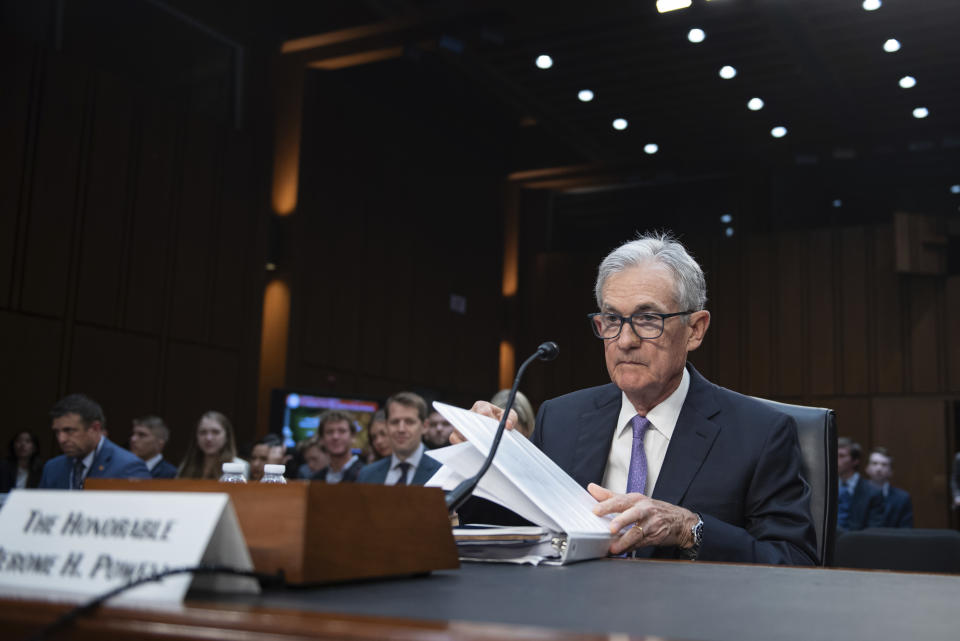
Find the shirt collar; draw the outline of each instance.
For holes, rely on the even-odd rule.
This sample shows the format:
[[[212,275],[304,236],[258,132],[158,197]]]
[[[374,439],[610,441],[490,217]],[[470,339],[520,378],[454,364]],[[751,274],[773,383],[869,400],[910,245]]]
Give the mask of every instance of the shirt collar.
[[[860,477],[858,472],[854,472],[850,478],[843,482],[848,488],[850,492],[854,491],[858,483]]]
[[[81,459],[84,466],[84,474],[90,471],[93,462],[96,456],[101,451],[104,440],[105,437],[101,436],[95,448],[82,459]]]
[[[159,463],[163,459],[162,453],[158,453],[158,454],[144,462],[149,470],[152,471]]]
[[[418,446],[418,448],[404,461],[410,464],[411,468],[417,468],[425,450],[425,447],[422,442]],[[394,453],[391,457],[391,464],[390,469],[396,469],[401,461]]]
[[[688,370],[684,368],[680,384],[674,392],[663,401],[648,412],[646,418],[650,421],[651,427],[660,433],[669,441],[672,436],[690,386],[690,376]],[[622,401],[620,414],[618,419],[616,436],[620,436],[623,431],[629,429],[632,418],[637,415],[637,411],[627,397],[625,392],[622,392]]]

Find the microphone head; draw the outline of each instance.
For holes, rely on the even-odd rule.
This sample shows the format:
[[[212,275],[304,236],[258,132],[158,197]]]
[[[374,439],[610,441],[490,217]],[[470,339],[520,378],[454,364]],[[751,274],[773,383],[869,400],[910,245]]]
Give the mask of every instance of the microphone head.
[[[540,359],[544,361],[550,361],[555,359],[559,353],[559,348],[556,342],[548,341],[543,343],[539,346],[537,351],[540,355]]]

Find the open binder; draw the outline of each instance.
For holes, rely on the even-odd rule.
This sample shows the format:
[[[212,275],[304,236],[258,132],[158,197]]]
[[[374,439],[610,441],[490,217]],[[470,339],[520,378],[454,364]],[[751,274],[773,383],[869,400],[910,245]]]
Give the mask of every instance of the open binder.
[[[597,502],[591,495],[527,439],[515,431],[506,431],[490,468],[481,480],[474,494],[500,504],[540,527],[540,533],[523,527],[515,530],[528,536],[526,545],[507,528],[499,528],[486,539],[475,529],[455,531],[461,559],[542,563],[560,565],[581,560],[606,557],[610,544],[609,517],[598,517],[591,511]],[[433,406],[467,438],[467,442],[426,452],[444,465],[426,484],[449,490],[478,471],[489,451],[497,428],[497,421],[467,410],[437,402]]]

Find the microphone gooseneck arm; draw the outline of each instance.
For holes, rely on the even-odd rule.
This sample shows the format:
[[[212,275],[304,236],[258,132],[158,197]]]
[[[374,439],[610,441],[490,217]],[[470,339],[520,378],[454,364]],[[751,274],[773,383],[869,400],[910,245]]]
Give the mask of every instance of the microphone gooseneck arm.
[[[551,340],[540,345],[535,353],[525,360],[518,369],[516,376],[489,452],[479,471],[473,476],[461,482],[456,488],[446,495],[446,503],[449,513],[453,513],[457,509],[470,497],[481,479],[489,468],[503,435],[510,412],[513,406],[519,383],[525,370],[530,363],[537,359],[548,361],[555,359],[559,353],[559,349],[556,343]]]

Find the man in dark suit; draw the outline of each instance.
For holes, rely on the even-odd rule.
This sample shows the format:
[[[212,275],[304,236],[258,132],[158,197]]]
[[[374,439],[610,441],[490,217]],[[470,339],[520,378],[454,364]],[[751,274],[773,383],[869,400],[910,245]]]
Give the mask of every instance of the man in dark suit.
[[[841,437],[838,441],[838,490],[839,494],[837,526],[839,530],[847,530],[851,531],[883,526],[883,498],[880,490],[868,481],[861,479],[858,469],[862,454],[861,446],[849,438]]]
[[[422,441],[427,415],[427,405],[423,398],[413,392],[400,392],[390,397],[386,404],[387,426],[388,437],[393,449],[392,455],[369,465],[362,469],[357,478],[357,482],[392,485],[423,485],[440,467],[439,463],[425,454],[425,447]]]
[[[82,489],[86,478],[150,478],[150,474],[142,459],[113,443],[102,434],[105,418],[99,404],[83,394],[71,394],[58,402],[51,410],[52,429],[64,454],[50,460],[45,464],[39,486],[43,489]]]
[[[614,250],[600,264],[595,290],[599,313],[590,315],[591,329],[602,342],[611,385],[581,390],[543,403],[537,417],[532,441],[597,498],[596,514],[617,516],[611,521],[611,555],[634,551],[637,555],[746,562],[809,564],[816,562],[815,533],[809,506],[809,488],[800,475],[801,459],[794,420],[749,398],[711,384],[686,363],[688,353],[700,346],[710,322],[703,271],[681,244],[667,235],[645,235]],[[502,410],[480,401],[473,410],[499,419]]]
[[[912,501],[909,493],[899,488],[894,487],[889,483],[892,476],[892,459],[886,448],[878,446],[871,451],[865,472],[870,481],[881,490],[884,505],[883,518],[883,527],[900,528],[913,528],[913,518]]]
[[[358,455],[353,452],[352,447],[353,437],[355,433],[351,416],[339,410],[330,410],[323,413],[319,419],[318,433],[320,437],[320,441],[329,458],[329,464],[314,475],[311,479],[328,483],[355,482],[364,466]]]
[[[162,418],[153,415],[150,415],[134,419],[130,439],[130,451],[142,459],[150,472],[152,478],[163,479],[171,479],[176,477],[177,467],[165,459],[162,453],[166,443],[169,439],[169,430]]]

